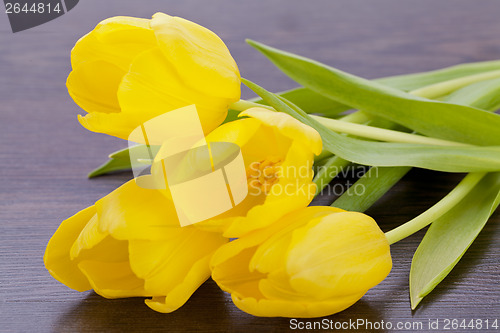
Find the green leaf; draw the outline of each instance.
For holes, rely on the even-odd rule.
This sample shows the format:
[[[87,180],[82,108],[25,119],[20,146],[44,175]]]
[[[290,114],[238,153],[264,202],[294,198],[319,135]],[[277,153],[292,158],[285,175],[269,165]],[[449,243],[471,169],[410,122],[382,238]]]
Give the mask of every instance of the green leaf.
[[[309,89],[301,87],[277,93],[275,93],[291,101],[295,104],[302,108],[305,112],[310,113],[321,114],[330,116],[334,116],[351,109],[351,107],[340,103],[327,97],[325,97]],[[260,98],[256,98],[249,100],[253,102],[266,105],[267,103]]]
[[[500,125],[500,116],[480,109],[421,98],[393,88],[346,73],[312,60],[275,49],[253,41],[248,41],[251,45],[260,51],[288,76],[300,84],[320,94],[373,115],[385,118],[428,136],[460,142],[482,145],[500,145],[500,136],[498,132]]]
[[[240,111],[235,110],[231,109],[229,109],[226,117],[224,121],[223,120],[223,124],[226,123],[239,119],[239,115]]]
[[[475,83],[467,86],[454,92],[447,97],[445,101],[451,102],[456,104],[469,105],[491,112],[500,109],[500,79],[493,79]]]
[[[462,77],[496,70],[500,70],[500,60],[492,60],[494,61],[489,61],[466,63],[431,71],[425,72],[395,76],[374,80],[383,84],[406,91],[410,91],[441,82],[459,78]]]
[[[346,160],[361,164],[375,166],[411,166],[446,172],[467,172],[496,171],[500,170],[500,147],[477,147],[473,146],[453,147],[400,143],[376,142],[361,140],[341,135],[326,128],[297,107],[282,98],[247,80],[242,79],[245,84],[278,111],[287,113],[302,122],[316,129],[322,138],[324,149],[328,150],[334,154]]]
[[[144,159],[135,160],[132,164],[130,157],[130,150],[138,150],[136,151],[141,152],[145,151],[141,148],[145,145],[136,145],[129,148],[125,148],[112,153],[109,156],[109,160],[97,168],[93,170],[88,174],[88,178],[92,178],[112,172],[116,171],[120,171],[129,170],[136,166],[143,167],[146,159],[150,158],[150,156],[144,156]],[[160,146],[150,146],[150,150],[153,156],[160,150]]]
[[[421,242],[414,255],[410,272],[410,294],[412,309],[415,309],[422,299],[432,291],[448,274],[459,261],[482,229],[491,215],[500,204],[500,173],[492,173],[485,176],[463,200],[444,215],[432,223],[429,229]]]
[[[100,166],[93,170],[88,174],[88,178],[92,178],[109,173],[116,171],[121,171],[130,170],[131,166],[130,159],[112,158],[110,158],[110,159]]]
[[[385,168],[372,168],[335,201],[331,206],[340,208],[349,211],[365,212],[369,208],[386,193],[412,169],[409,167],[395,167]]]
[[[367,174],[362,177],[345,193],[334,202],[332,206],[341,208],[346,210],[363,212],[370,207],[396,184],[411,168],[405,167],[393,167],[391,168],[383,168],[371,169]],[[500,97],[500,79],[494,79],[470,85],[458,90],[446,98],[449,102],[477,107],[489,111],[497,110]],[[361,194],[354,192],[355,186],[361,186],[365,191]],[[381,118],[374,118],[377,120]]]
[[[321,193],[321,192],[331,181],[334,178],[346,167],[351,163],[337,156],[333,156],[328,158],[327,158],[325,162],[318,166],[315,172],[313,182],[317,185],[316,192],[315,196]]]
[[[500,70],[500,60],[488,61],[462,64],[428,72],[416,73],[374,79],[373,81],[401,90],[410,91],[441,82],[459,78],[464,76],[477,74],[495,70]],[[345,105],[334,100],[321,95],[307,88],[299,87],[290,90],[276,93],[295,104],[307,113],[322,114],[332,116],[339,114],[352,108],[352,106]],[[262,99],[258,98],[251,101],[258,103],[266,104]],[[460,104],[468,104],[466,103],[457,103]]]

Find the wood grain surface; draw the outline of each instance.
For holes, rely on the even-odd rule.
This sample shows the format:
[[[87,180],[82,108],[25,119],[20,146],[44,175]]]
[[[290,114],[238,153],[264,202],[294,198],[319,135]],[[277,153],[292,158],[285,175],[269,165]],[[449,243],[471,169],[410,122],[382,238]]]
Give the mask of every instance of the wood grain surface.
[[[200,23],[218,33],[228,46],[237,61],[243,76],[275,91],[296,86],[258,53],[244,43],[244,38],[250,38],[310,57],[367,78],[429,70],[465,62],[500,59],[500,1],[434,0],[408,1],[389,0],[315,1],[265,0],[251,1],[214,0],[161,0],[139,1],[111,0],[84,0],[65,16],[35,28],[13,35],[4,12],[0,15],[0,332],[142,331],[259,332],[289,331],[290,322],[285,318],[257,318],[239,311],[231,302],[230,298],[211,281],[206,282],[181,309],[171,314],[159,314],[146,307],[141,299],[106,300],[92,292],[78,293],[55,281],[44,268],[42,258],[46,244],[61,221],[91,204],[132,177],[128,172],[87,180],[86,173],[104,161],[108,153],[125,146],[124,141],[87,131],[77,123],[76,115],[83,112],[72,101],[65,88],[65,81],[70,69],[69,51],[78,38],[89,31],[102,19],[117,15],[149,17],[158,10]],[[327,318],[335,321],[364,320],[392,322],[423,322],[424,332],[430,319],[500,319],[499,265],[500,247],[500,215],[497,211],[455,269],[421,304],[415,312],[409,309],[408,277],[411,259],[423,232],[392,246],[394,266],[390,276],[349,309]],[[414,169],[409,175],[369,211],[385,231],[416,216],[442,197],[459,181],[461,176]],[[322,197],[315,204],[328,202],[330,198]],[[253,96],[245,88],[244,97]]]

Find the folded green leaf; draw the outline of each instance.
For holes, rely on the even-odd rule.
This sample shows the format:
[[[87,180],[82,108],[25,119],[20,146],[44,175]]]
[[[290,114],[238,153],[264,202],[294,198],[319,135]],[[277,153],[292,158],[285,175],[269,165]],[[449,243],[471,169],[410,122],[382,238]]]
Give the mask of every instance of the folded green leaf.
[[[286,74],[300,84],[320,94],[368,113],[388,119],[423,134],[438,138],[479,145],[500,145],[500,136],[498,132],[500,125],[500,116],[480,109],[421,98],[390,87],[349,74],[315,61],[260,44],[253,41],[248,41],[251,45],[260,51]]]
[[[446,172],[467,172],[496,171],[500,170],[500,147],[478,147],[472,146],[456,147],[437,146],[418,144],[375,142],[356,139],[341,135],[326,128],[297,107],[282,98],[247,80],[242,79],[245,84],[278,111],[287,113],[304,123],[316,129],[322,137],[324,148],[344,159],[361,164],[375,166],[411,166]]]
[[[410,272],[410,294],[412,309],[416,308],[420,301],[428,294],[444,279],[457,263],[485,225],[488,219],[498,206],[500,202],[500,173],[492,173],[485,176],[463,200],[444,215],[433,222],[416,251],[414,255]]]

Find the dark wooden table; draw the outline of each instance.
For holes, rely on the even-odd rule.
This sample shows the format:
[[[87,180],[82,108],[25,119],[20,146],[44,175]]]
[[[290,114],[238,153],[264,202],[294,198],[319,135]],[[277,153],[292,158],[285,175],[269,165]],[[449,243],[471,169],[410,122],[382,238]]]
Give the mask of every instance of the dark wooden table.
[[[75,41],[106,17],[121,15],[149,17],[156,11],[162,11],[189,19],[211,28],[227,43],[244,76],[274,91],[295,86],[259,54],[244,43],[246,37],[304,55],[368,78],[428,70],[460,63],[500,58],[500,1],[435,0],[407,1],[390,0],[340,1],[323,0],[307,1],[156,0],[152,1],[85,0],[67,14],[42,26],[16,34],[11,33],[5,13],[0,14],[0,331],[143,331],[289,331],[289,320],[282,318],[256,318],[239,311],[211,280],[205,283],[181,309],[171,314],[159,314],[146,307],[141,299],[106,300],[92,292],[77,293],[53,280],[44,267],[42,257],[47,241],[63,219],[86,207],[132,177],[129,172],[88,180],[85,173],[104,161],[108,153],[125,146],[125,142],[87,131],[76,122],[76,115],[83,112],[72,102],[65,88],[65,79],[70,70],[69,53]],[[393,246],[394,267],[389,277],[348,310],[328,318],[337,321],[358,320],[404,322],[422,322],[426,330],[429,319],[500,319],[499,267],[500,241],[500,215],[498,211],[455,269],[415,311],[410,310],[408,291],[408,274],[412,255],[422,236],[422,232]],[[416,216],[438,200],[458,182],[461,176],[414,169],[396,188],[368,211],[386,231]],[[244,90],[244,97],[251,97],[250,91]]]

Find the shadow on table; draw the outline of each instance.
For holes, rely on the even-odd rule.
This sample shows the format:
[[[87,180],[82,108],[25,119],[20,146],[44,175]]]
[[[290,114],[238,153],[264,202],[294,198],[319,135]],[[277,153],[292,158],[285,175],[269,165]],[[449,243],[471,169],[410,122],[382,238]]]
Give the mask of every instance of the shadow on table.
[[[59,317],[53,328],[55,332],[94,331],[138,331],[142,332],[157,331],[175,332],[179,331],[218,332],[246,332],[251,331],[264,332],[289,331],[291,323],[289,318],[262,318],[249,315],[239,310],[232,304],[230,296],[219,289],[214,282],[210,280],[200,287],[197,291],[185,305],[175,312],[168,314],[157,313],[146,306],[142,298],[134,298],[111,300],[105,299],[92,292],[84,299]],[[298,322],[334,322],[354,320],[362,318],[375,322],[381,319],[377,310],[366,301],[361,300],[344,312],[329,317],[308,319],[299,319]]]

